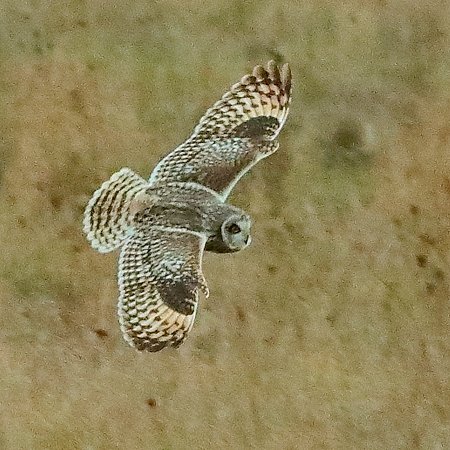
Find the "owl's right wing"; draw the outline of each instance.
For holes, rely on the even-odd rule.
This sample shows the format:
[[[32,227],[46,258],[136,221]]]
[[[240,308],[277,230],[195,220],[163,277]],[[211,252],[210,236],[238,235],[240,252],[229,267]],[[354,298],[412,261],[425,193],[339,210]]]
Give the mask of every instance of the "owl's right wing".
[[[239,179],[254,165],[260,160],[276,151],[278,147],[277,137],[286,120],[289,109],[291,90],[291,75],[289,67],[286,63],[280,70],[274,61],[270,61],[266,70],[261,66],[256,66],[251,75],[246,75],[216,102],[200,120],[189,139],[161,160],[153,171],[149,179],[150,183],[173,181],[187,181],[199,183],[215,191],[225,200]]]
[[[202,273],[201,264],[206,237],[193,232],[162,227],[142,228],[137,229],[135,233],[127,240],[122,248],[119,260],[119,301],[118,310],[120,326],[126,341],[136,349],[156,352],[167,346],[177,347],[184,341],[194,322],[200,290],[208,297],[208,289]]]

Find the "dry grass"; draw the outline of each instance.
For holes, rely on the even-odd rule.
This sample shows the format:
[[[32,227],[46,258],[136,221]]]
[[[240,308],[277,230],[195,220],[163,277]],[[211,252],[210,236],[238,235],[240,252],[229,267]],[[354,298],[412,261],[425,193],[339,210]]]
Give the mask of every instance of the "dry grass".
[[[450,448],[450,317],[449,296],[450,234],[450,126],[450,6],[448,1],[311,2],[216,2],[207,6],[201,1],[134,2],[2,1],[0,18],[0,211],[1,248],[0,263],[0,340],[1,382],[0,447],[8,449],[214,448],[314,449]],[[255,220],[253,245],[242,254],[206,257],[205,270],[213,295],[203,306],[191,337],[180,350],[141,355],[128,348],[120,337],[116,319],[115,255],[101,256],[90,249],[81,234],[81,213],[92,191],[117,168],[129,166],[146,176],[161,155],[185,138],[205,108],[248,69],[271,58],[291,62],[295,79],[294,103],[279,153],[257,166],[238,187],[232,201],[248,210]]]

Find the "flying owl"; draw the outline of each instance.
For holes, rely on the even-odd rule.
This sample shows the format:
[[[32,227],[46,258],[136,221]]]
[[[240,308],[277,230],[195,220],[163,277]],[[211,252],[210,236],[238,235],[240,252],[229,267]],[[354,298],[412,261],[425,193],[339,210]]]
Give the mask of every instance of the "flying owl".
[[[147,182],[127,167],[118,171],[94,193],[84,212],[84,231],[93,248],[103,253],[120,248],[118,275],[119,294],[118,311],[120,326],[126,341],[136,349],[156,352],[167,346],[178,347],[185,339],[194,323],[200,292],[208,298],[209,292],[202,270],[202,259],[204,250],[219,253],[237,252],[250,244],[251,218],[242,210],[225,202],[240,178],[260,160],[275,152],[279,145],[277,137],[287,118],[291,91],[291,71],[286,63],[280,70],[272,60],[266,69],[258,65],[207,111],[186,141],[159,161]]]

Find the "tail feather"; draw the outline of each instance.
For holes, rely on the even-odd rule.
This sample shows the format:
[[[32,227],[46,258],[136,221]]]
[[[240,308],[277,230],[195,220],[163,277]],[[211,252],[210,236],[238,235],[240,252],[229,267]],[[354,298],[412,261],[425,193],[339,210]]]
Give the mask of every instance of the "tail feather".
[[[132,169],[124,168],[113,174],[110,179],[103,183],[101,187],[94,193],[85,210],[83,223],[86,236],[92,247],[102,253],[110,252],[116,249],[125,241],[132,231],[133,208],[135,207],[133,200],[140,194],[144,193],[148,185],[146,181],[131,170]]]

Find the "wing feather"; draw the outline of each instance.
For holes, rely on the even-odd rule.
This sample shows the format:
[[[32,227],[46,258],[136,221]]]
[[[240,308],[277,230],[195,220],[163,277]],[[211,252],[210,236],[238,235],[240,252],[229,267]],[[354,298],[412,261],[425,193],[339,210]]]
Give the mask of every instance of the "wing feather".
[[[208,291],[201,269],[202,256],[206,238],[196,233],[161,227],[141,228],[123,245],[119,260],[119,299],[118,310],[120,326],[126,341],[136,349],[153,352],[158,351],[167,346],[177,347],[184,341],[194,322],[198,303],[199,291],[203,291],[207,295]]]
[[[150,177],[149,182],[172,181],[197,182],[217,192],[225,199],[239,179],[257,162],[277,150],[278,146],[276,139],[286,120],[289,109],[291,89],[291,73],[287,63],[280,70],[272,60],[266,69],[261,66],[256,66],[251,74],[245,76],[217,101],[200,120],[189,139],[162,159],[155,168]]]

